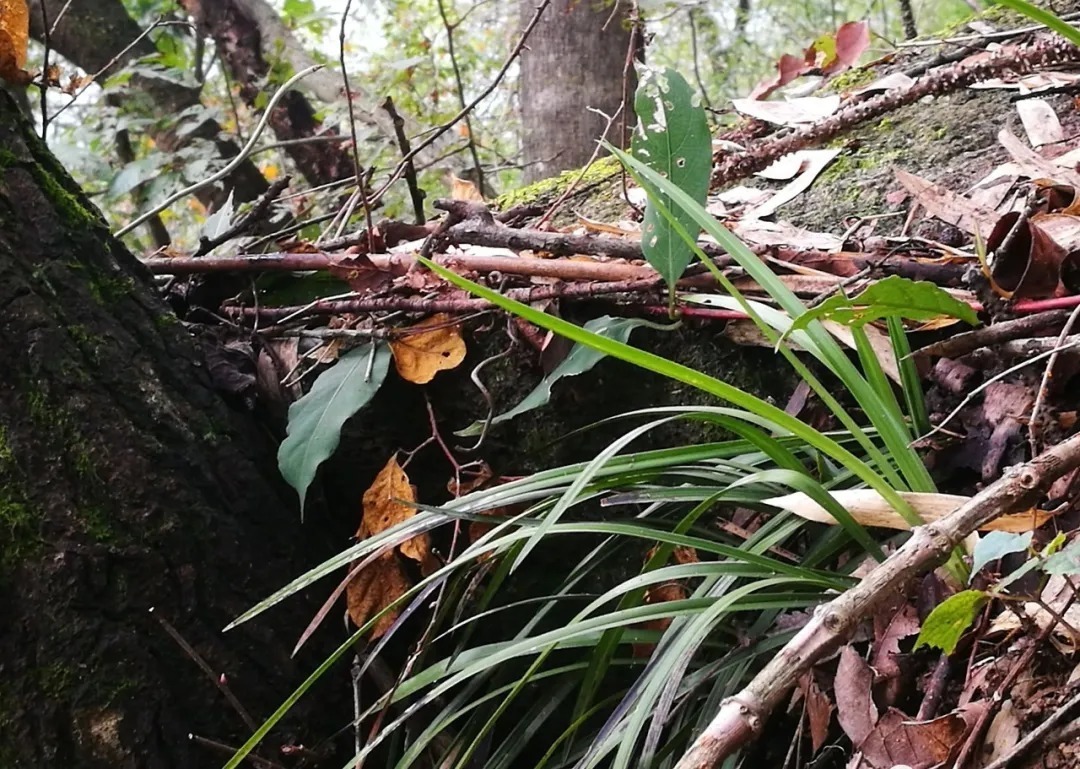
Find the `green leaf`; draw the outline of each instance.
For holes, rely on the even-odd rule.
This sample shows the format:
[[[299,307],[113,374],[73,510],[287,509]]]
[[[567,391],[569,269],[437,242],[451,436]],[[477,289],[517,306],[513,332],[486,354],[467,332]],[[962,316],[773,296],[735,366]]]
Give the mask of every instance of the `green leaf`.
[[[386,344],[367,343],[341,356],[338,362],[319,376],[308,393],[289,407],[287,436],[278,449],[278,464],[283,477],[299,494],[302,514],[307,491],[320,464],[332,455],[339,444],[341,429],[347,419],[368,403],[378,390],[388,371],[391,353]]]
[[[670,68],[663,71],[647,69],[642,74],[635,98],[635,108],[639,123],[632,140],[634,154],[702,205],[707,195],[712,163],[711,138],[704,110],[695,94],[682,76]],[[646,259],[661,275],[672,289],[692,259],[692,251],[651,201],[646,207],[642,236],[642,249]],[[672,205],[670,198],[662,196],[665,204],[689,233],[700,232],[692,216]]]
[[[522,414],[547,404],[550,400],[553,385],[560,379],[581,374],[587,372],[607,355],[583,344],[575,344],[564,360],[553,370],[514,408],[493,418],[490,425],[510,420]],[[583,328],[599,335],[625,343],[634,329],[644,325],[654,325],[640,319],[622,318],[603,316],[586,323]],[[485,422],[478,421],[455,434],[463,437],[480,435],[485,427]]]
[[[806,328],[814,320],[830,320],[846,325],[862,325],[882,318],[897,317],[925,321],[944,315],[956,317],[972,325],[978,325],[977,313],[968,305],[956,299],[943,289],[930,282],[912,280],[898,276],[890,276],[872,284],[856,297],[850,298],[842,294],[834,295],[821,304],[796,317],[790,331]]]
[[[973,553],[973,561],[970,575],[974,577],[984,566],[1009,554],[1026,551],[1030,545],[1034,532],[1018,533],[1013,533],[1002,531],[992,531],[981,538]]]
[[[989,599],[988,594],[978,590],[965,590],[951,596],[935,607],[923,624],[914,649],[926,646],[939,649],[948,654],[952,654],[964,632],[972,625],[978,613]]]
[[[1080,539],[1074,539],[1071,543],[1059,551],[1049,556],[1042,566],[1042,570],[1049,575],[1060,575],[1069,576],[1080,574]]]

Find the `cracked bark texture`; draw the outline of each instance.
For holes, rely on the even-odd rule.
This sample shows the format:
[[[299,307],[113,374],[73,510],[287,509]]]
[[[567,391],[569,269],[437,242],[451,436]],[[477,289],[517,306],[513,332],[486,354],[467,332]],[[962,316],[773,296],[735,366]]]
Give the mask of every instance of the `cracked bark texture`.
[[[220,630],[228,621],[331,551],[318,537],[328,529],[321,520],[301,525],[289,490],[283,488],[273,464],[273,441],[247,415],[228,406],[211,388],[205,363],[193,339],[150,293],[148,273],[110,234],[102,218],[21,118],[10,98],[0,92],[0,341],[6,357],[0,373],[0,617],[0,765],[8,769],[72,766],[152,769],[219,767],[226,758],[188,740],[189,733],[238,746],[250,733],[213,685],[149,614],[150,608],[171,621],[260,721],[294,688],[325,651],[316,648],[291,661],[287,652],[313,610],[303,600],[225,636]],[[278,733],[274,740],[296,739],[310,745],[339,726],[342,702],[331,692],[320,692],[304,706],[336,711],[297,712],[291,725],[308,724],[302,731]]]

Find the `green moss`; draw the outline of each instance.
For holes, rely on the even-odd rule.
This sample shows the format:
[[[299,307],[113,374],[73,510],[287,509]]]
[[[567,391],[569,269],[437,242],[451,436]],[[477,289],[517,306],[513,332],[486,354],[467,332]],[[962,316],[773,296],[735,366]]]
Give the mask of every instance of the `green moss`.
[[[855,67],[841,73],[828,82],[828,89],[834,92],[841,93],[853,90],[869,84],[878,78],[878,73],[873,68]]]
[[[99,305],[108,306],[116,303],[131,293],[135,287],[134,279],[128,276],[121,276],[113,277],[101,275],[91,275],[87,284],[93,298]]]
[[[557,176],[540,180],[530,185],[506,192],[496,200],[496,207],[503,210],[519,205],[529,204],[547,200],[562,192],[581,177],[581,169],[575,169],[562,172]],[[620,165],[614,157],[606,157],[598,160],[588,168],[578,184],[578,187],[585,187],[606,181],[619,171]]]
[[[79,512],[78,521],[84,532],[99,543],[104,543],[115,539],[116,533],[111,524],[108,512],[101,508],[93,505],[83,505]]]
[[[52,169],[43,168],[40,164],[40,156],[37,162],[29,168],[39,186],[49,199],[66,225],[74,231],[83,231],[101,226],[103,223],[99,214],[83,205],[78,195],[67,190],[56,178]]]
[[[0,472],[6,470],[8,466],[12,465],[14,461],[14,452],[8,441],[6,427],[0,424]]]
[[[170,328],[179,323],[179,320],[175,314],[171,312],[164,312],[153,316],[153,322],[158,329],[163,329]]]
[[[40,531],[41,515],[21,499],[21,493],[7,484],[0,487],[0,576],[4,575],[24,561],[40,552],[44,544]]]
[[[67,331],[69,335],[87,357],[91,361],[97,363],[99,350],[104,345],[105,340],[99,336],[91,332],[85,327],[79,324],[72,324],[67,326]]]

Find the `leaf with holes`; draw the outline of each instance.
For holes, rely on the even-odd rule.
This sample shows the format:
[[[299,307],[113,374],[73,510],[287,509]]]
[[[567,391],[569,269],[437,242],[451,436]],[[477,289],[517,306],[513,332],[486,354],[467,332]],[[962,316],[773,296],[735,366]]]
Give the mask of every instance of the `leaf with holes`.
[[[302,515],[308,489],[320,464],[331,456],[339,444],[341,429],[345,422],[371,400],[386,377],[391,355],[387,345],[369,343],[350,351],[317,378],[309,393],[292,404],[288,414],[287,436],[278,449],[278,464],[283,477],[299,494]]]
[[[450,316],[441,312],[405,330],[403,334],[390,343],[397,371],[406,381],[421,384],[429,383],[439,371],[453,369],[464,360],[466,349],[461,333],[460,325],[451,321]]]
[[[643,72],[635,98],[635,108],[639,121],[632,140],[633,154],[664,176],[703,206],[706,199],[712,164],[712,144],[705,113],[696,95],[681,75],[670,69],[660,71],[648,69]],[[672,289],[692,259],[692,251],[650,199],[646,208],[642,234],[642,249],[646,259],[661,275]],[[658,196],[683,228],[695,236],[700,231],[692,216],[673,204],[667,196]]]

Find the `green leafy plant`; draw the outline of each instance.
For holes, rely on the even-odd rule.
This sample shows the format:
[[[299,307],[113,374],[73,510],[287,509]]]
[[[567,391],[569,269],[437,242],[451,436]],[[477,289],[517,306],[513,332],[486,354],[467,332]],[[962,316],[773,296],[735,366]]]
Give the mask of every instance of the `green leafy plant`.
[[[929,474],[912,446],[916,432],[861,325],[852,325],[857,364],[815,316],[792,328],[808,310],[756,255],[709,215],[695,197],[641,160],[611,148],[647,193],[656,217],[713,271],[725,294],[708,295],[711,301],[746,312],[833,414],[842,429],[823,433],[771,403],[712,376],[517,302],[426,261],[440,277],[598,355],[610,356],[714,396],[719,405],[651,409],[626,416],[639,422],[590,461],[555,468],[461,497],[439,508],[423,508],[414,518],[353,546],[290,583],[235,621],[243,623],[357,559],[374,558],[415,535],[449,524],[481,522],[488,526],[385,610],[408,616],[433,604],[432,640],[415,655],[406,678],[360,713],[362,720],[387,711],[379,729],[348,766],[355,766],[414,723],[421,708],[427,715],[393,759],[402,768],[426,759],[447,767],[466,767],[486,749],[485,766],[518,766],[526,746],[537,743],[547,752],[530,751],[532,766],[648,766],[672,757],[756,665],[790,638],[791,632],[770,630],[779,614],[812,606],[853,582],[842,570],[828,569],[840,552],[880,555],[878,544],[830,495],[830,490],[868,485],[912,523],[920,522],[899,491],[935,491]],[[662,425],[689,419],[726,431],[726,440],[633,453],[631,444]],[[703,228],[767,292],[772,304],[743,297],[697,246],[694,235]],[[304,693],[374,625],[378,614],[340,646],[249,740],[226,766],[235,767]],[[833,514],[840,526],[819,528],[765,502],[793,490],[805,494]],[[740,540],[714,528],[716,511],[735,506],[771,513],[757,530]],[[904,384],[903,403],[922,403],[897,311],[886,313]],[[512,590],[518,576],[547,557],[559,563],[538,592],[523,598]],[[857,410],[845,405],[788,343],[803,350],[849,394]],[[397,623],[365,655],[369,663],[396,637]],[[775,553],[798,538],[801,557],[796,564]],[[677,548],[694,550],[696,557],[673,563]],[[682,587],[658,600],[656,589],[674,584]],[[965,579],[965,567],[954,557],[950,567]]]

